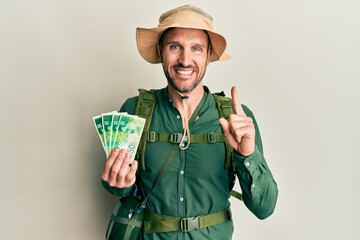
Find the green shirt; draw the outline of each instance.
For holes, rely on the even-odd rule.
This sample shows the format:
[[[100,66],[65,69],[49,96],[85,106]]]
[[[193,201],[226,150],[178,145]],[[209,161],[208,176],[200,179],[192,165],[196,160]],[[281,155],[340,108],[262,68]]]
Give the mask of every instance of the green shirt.
[[[185,150],[179,149],[166,173],[148,199],[146,207],[152,212],[164,215],[180,217],[189,217],[202,216],[221,211],[230,206],[229,197],[229,187],[230,177],[229,170],[225,168],[225,143],[210,143],[204,142],[202,143],[193,143]],[[258,127],[252,113],[247,107],[243,106],[245,113],[254,120],[256,131],[256,150],[250,157],[243,157],[233,152],[233,159],[236,173],[240,182],[243,195],[243,200],[248,209],[255,214],[258,218],[263,219],[271,215],[274,210],[278,194],[277,185],[264,159],[261,139]],[[157,92],[157,101],[150,127],[150,131],[161,133],[183,133],[181,114],[174,106],[165,88]],[[219,123],[219,115],[214,98],[205,86],[205,93],[189,122],[190,134],[222,133],[222,129]],[[145,155],[145,171],[139,171],[138,181],[141,192],[146,196],[150,190],[155,178],[173,146],[171,142],[148,142]],[[232,220],[209,227],[188,232],[175,231],[171,232],[143,234],[140,238],[145,240],[159,239],[198,240],[219,239],[230,240],[233,232],[233,225]],[[127,112],[133,115],[137,100],[137,96],[127,100],[120,109],[121,112]],[[108,186],[106,182],[103,182],[104,188],[119,197],[129,194],[131,188],[121,189]]]

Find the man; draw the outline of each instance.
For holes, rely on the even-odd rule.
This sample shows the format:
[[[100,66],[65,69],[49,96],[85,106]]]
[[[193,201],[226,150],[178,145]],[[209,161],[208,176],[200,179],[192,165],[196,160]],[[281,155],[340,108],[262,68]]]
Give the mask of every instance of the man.
[[[224,167],[226,159],[224,142],[209,143],[205,142],[191,142],[192,136],[212,133],[223,134],[233,149],[232,160],[242,191],[244,203],[258,218],[265,219],[273,213],[276,203],[278,191],[277,186],[263,156],[262,143],[258,127],[251,111],[239,103],[235,86],[231,91],[233,105],[235,112],[226,119],[220,117],[214,98],[208,88],[202,84],[208,63],[229,58],[225,52],[226,44],[225,38],[212,30],[212,18],[202,10],[192,5],[186,5],[169,11],[160,16],[159,27],[150,29],[137,28],[137,47],[144,59],[151,63],[161,63],[167,80],[167,87],[156,92],[156,103],[151,123],[150,130],[156,133],[181,133],[181,141],[171,165],[147,201],[145,219],[140,239],[231,239],[233,231],[233,224],[231,219],[229,197],[229,184],[231,176],[229,168]],[[124,149],[114,149],[106,162],[102,174],[103,186],[113,194],[122,197],[130,194],[136,183],[144,197],[148,194],[161,167],[175,143],[165,141],[147,142],[144,166],[140,168],[137,160],[131,166],[129,156]],[[133,114],[138,97],[127,99],[120,110]],[[182,229],[181,219],[191,219],[199,217],[196,221],[203,222],[190,229]],[[167,227],[167,222],[175,220],[180,223],[175,226]],[[211,218],[216,215],[219,221],[212,222]],[[159,231],[158,226],[162,226]]]

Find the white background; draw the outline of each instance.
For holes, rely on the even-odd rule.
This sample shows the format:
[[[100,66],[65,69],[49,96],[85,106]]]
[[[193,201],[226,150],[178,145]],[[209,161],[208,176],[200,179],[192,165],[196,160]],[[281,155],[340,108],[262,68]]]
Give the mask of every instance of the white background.
[[[1,106],[0,171],[1,192],[0,209],[0,239],[41,239],[92,240],[103,239],[109,215],[117,199],[102,189],[99,176],[105,157],[92,122],[92,116],[119,108],[126,98],[137,94],[137,88],[162,88],[166,83],[160,65],[151,65],[144,61],[137,52],[135,38],[135,27],[155,27],[161,12],[191,2],[188,1],[49,0],[2,0],[0,4],[0,102]],[[204,82],[213,92],[223,90],[228,94],[232,85],[237,85],[241,101],[250,107],[256,115],[262,134],[267,161],[278,183],[280,193],[275,213],[265,221],[258,220],[238,201],[232,200],[235,224],[234,239],[315,240],[360,240],[359,218],[360,184],[360,126],[360,2],[356,0],[296,0],[210,1],[191,1],[205,11],[214,17],[215,30],[224,35],[228,41],[227,51],[232,57],[231,61],[211,63]]]

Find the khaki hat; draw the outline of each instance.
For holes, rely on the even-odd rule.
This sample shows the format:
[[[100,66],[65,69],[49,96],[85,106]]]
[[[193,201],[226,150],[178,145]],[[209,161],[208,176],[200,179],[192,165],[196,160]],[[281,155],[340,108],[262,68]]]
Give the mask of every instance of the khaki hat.
[[[136,28],[136,36],[138,51],[145,60],[153,64],[162,62],[161,58],[158,54],[157,46],[162,33],[169,28],[186,28],[206,30],[209,36],[212,52],[210,58],[210,63],[219,60],[226,60],[230,58],[225,52],[226,46],[226,41],[223,36],[213,31],[212,17],[202,10],[192,5],[186,5],[170,10],[162,14],[159,19],[159,25],[155,28]]]

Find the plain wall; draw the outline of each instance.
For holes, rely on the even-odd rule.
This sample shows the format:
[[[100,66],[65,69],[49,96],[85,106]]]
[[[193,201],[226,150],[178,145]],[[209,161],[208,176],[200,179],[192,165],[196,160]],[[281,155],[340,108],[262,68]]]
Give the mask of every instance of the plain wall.
[[[135,38],[135,27],[155,27],[161,13],[171,8],[191,2],[214,16],[215,29],[228,39],[227,51],[232,57],[231,61],[210,63],[204,82],[213,92],[223,90],[229,95],[231,86],[237,85],[240,99],[253,110],[260,126],[267,161],[278,183],[280,194],[274,215],[263,221],[256,219],[241,202],[231,199],[235,224],[234,239],[314,240],[318,239],[337,240],[360,240],[359,218],[360,210],[360,150],[360,13],[360,2],[356,0],[314,0],[292,1],[268,0],[242,1],[159,1],[81,0],[2,0],[0,4],[0,102],[1,106],[0,173],[1,188],[0,213],[0,239],[43,239],[92,240],[103,239],[110,213],[117,199],[106,192],[100,184],[100,173],[105,157],[92,121],[92,116],[118,109],[126,98],[137,94],[137,88],[162,88],[166,83],[160,65],[151,65],[144,61],[137,52]]]

